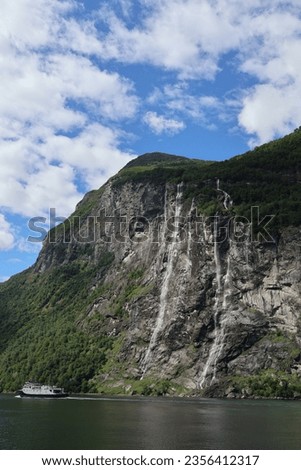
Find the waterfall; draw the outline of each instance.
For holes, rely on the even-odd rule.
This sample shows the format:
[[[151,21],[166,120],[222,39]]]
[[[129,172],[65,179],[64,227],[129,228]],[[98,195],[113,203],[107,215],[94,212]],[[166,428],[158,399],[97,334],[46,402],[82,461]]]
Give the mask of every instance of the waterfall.
[[[224,200],[223,198],[223,203],[224,209],[228,211],[229,209],[233,204],[233,202],[230,195],[225,191],[221,189],[220,188],[220,181],[221,180],[217,179],[217,191],[221,192],[223,194]]]
[[[252,269],[249,258],[251,247],[251,229],[250,224],[247,228],[246,233],[246,239],[244,243],[245,260],[246,266],[246,270],[248,278],[250,281],[250,276]]]
[[[232,292],[232,270],[231,261],[232,243],[231,238],[230,227],[229,225],[228,240],[229,245],[227,255],[226,272],[224,276],[222,274],[222,267],[218,237],[218,217],[215,215],[214,226],[214,259],[216,274],[216,290],[213,310],[214,312],[213,318],[214,324],[214,339],[206,362],[202,372],[199,385],[201,389],[203,388],[210,372],[211,378],[210,384],[216,379],[217,365],[223,351],[225,340],[225,326],[227,319],[226,315],[228,304],[228,300]],[[223,194],[223,207],[227,212],[233,204],[231,197],[228,193],[220,188],[220,180],[217,178],[217,191]]]
[[[216,280],[216,286],[214,306],[214,328],[215,336],[213,344],[208,356],[204,369],[203,369],[200,381],[200,388],[202,389],[206,380],[208,373],[208,371],[214,361],[216,350],[217,333],[218,323],[218,316],[221,299],[221,264],[218,246],[218,234],[217,217],[215,217],[214,224],[213,240],[214,246],[214,258],[216,274],[215,278]]]
[[[177,246],[180,225],[179,220],[182,208],[182,191],[183,183],[177,184],[177,190],[175,203],[174,224],[174,231],[172,240],[167,247],[167,264],[161,288],[159,310],[156,323],[149,345],[142,363],[143,376],[148,368],[152,358],[153,351],[157,343],[158,336],[161,331],[164,324],[165,316],[167,308],[167,304],[170,280],[173,271],[174,263],[174,259],[177,252],[176,244]],[[167,224],[167,216],[168,212],[167,201],[167,196],[165,199],[165,217],[163,233],[164,241],[162,241],[162,246],[164,247],[166,242]]]
[[[165,189],[164,202],[164,215],[163,226],[162,228],[160,223],[160,229],[158,240],[160,244],[157,258],[156,267],[155,265],[156,272],[160,269],[162,261],[162,257],[164,253],[166,246],[166,240],[167,226],[169,215],[168,193],[167,188]]]
[[[213,364],[213,372],[212,381],[214,381],[216,377],[217,365],[218,360],[222,353],[224,345],[225,339],[225,324],[226,320],[225,315],[222,315],[222,313],[227,313],[228,300],[231,295],[232,289],[231,291],[232,285],[232,278],[231,255],[230,257],[231,249],[231,240],[228,242],[230,243],[227,258],[227,267],[225,276],[223,289],[222,296],[222,312],[220,318],[220,324],[218,329],[216,332],[215,342],[216,342],[215,346],[215,350]]]
[[[203,389],[210,371],[212,375],[210,384],[216,379],[217,364],[223,350],[225,338],[225,323],[226,319],[224,313],[226,313],[228,304],[228,299],[231,294],[232,282],[231,251],[231,240],[229,236],[229,248],[227,258],[227,266],[225,275],[222,277],[222,270],[220,253],[218,239],[218,224],[217,217],[215,217],[214,226],[214,259],[216,271],[216,288],[214,306],[214,340],[212,345],[204,368],[201,375],[200,384],[200,388]]]
[[[186,254],[187,262],[187,273],[188,275],[191,271],[192,263],[190,257],[191,253],[192,235],[192,225],[191,221],[193,212],[195,208],[194,198],[193,197],[189,214],[189,219],[187,225],[187,249]]]

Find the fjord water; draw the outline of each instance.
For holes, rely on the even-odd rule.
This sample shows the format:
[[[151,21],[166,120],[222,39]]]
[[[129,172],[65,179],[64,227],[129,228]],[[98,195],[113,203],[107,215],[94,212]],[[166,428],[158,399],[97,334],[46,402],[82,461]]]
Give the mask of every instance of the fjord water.
[[[45,399],[18,399],[9,395],[0,395],[0,449],[36,450],[49,449],[81,449],[85,450],[96,449],[104,450],[119,449],[127,450],[136,449],[250,449],[301,449],[301,402],[261,400],[240,400],[145,398],[114,399],[96,398],[73,398],[57,400]]]

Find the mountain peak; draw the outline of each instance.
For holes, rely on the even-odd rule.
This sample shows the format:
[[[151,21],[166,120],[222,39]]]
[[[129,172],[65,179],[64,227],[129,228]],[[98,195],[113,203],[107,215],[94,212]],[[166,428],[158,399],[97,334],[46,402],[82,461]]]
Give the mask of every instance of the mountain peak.
[[[124,168],[128,168],[136,166],[140,166],[157,165],[168,163],[183,163],[189,161],[189,158],[181,156],[164,153],[158,152],[152,152],[150,153],[145,153],[130,161]]]

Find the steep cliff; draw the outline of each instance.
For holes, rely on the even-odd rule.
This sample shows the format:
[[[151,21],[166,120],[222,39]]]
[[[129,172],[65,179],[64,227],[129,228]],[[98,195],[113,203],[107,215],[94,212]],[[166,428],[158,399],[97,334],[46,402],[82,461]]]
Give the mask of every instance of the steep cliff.
[[[11,390],[30,377],[45,381],[56,381],[72,390],[93,391],[108,393],[181,394],[239,397],[244,396],[301,397],[300,311],[301,305],[301,210],[300,206],[301,134],[299,130],[287,137],[225,162],[207,162],[160,154],[146,154],[131,162],[100,189],[87,194],[70,218],[50,232],[36,264],[0,287],[1,314],[0,373],[2,388]]]

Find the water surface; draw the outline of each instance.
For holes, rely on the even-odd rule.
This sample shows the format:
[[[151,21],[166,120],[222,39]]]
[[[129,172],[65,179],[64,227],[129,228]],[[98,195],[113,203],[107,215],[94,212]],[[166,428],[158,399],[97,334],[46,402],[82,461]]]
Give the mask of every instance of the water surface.
[[[0,395],[0,449],[42,449],[101,449],[105,450],[118,449],[224,449],[301,449],[301,402],[262,400],[239,400],[144,398],[72,398],[55,400],[49,399],[16,398],[10,395]]]

